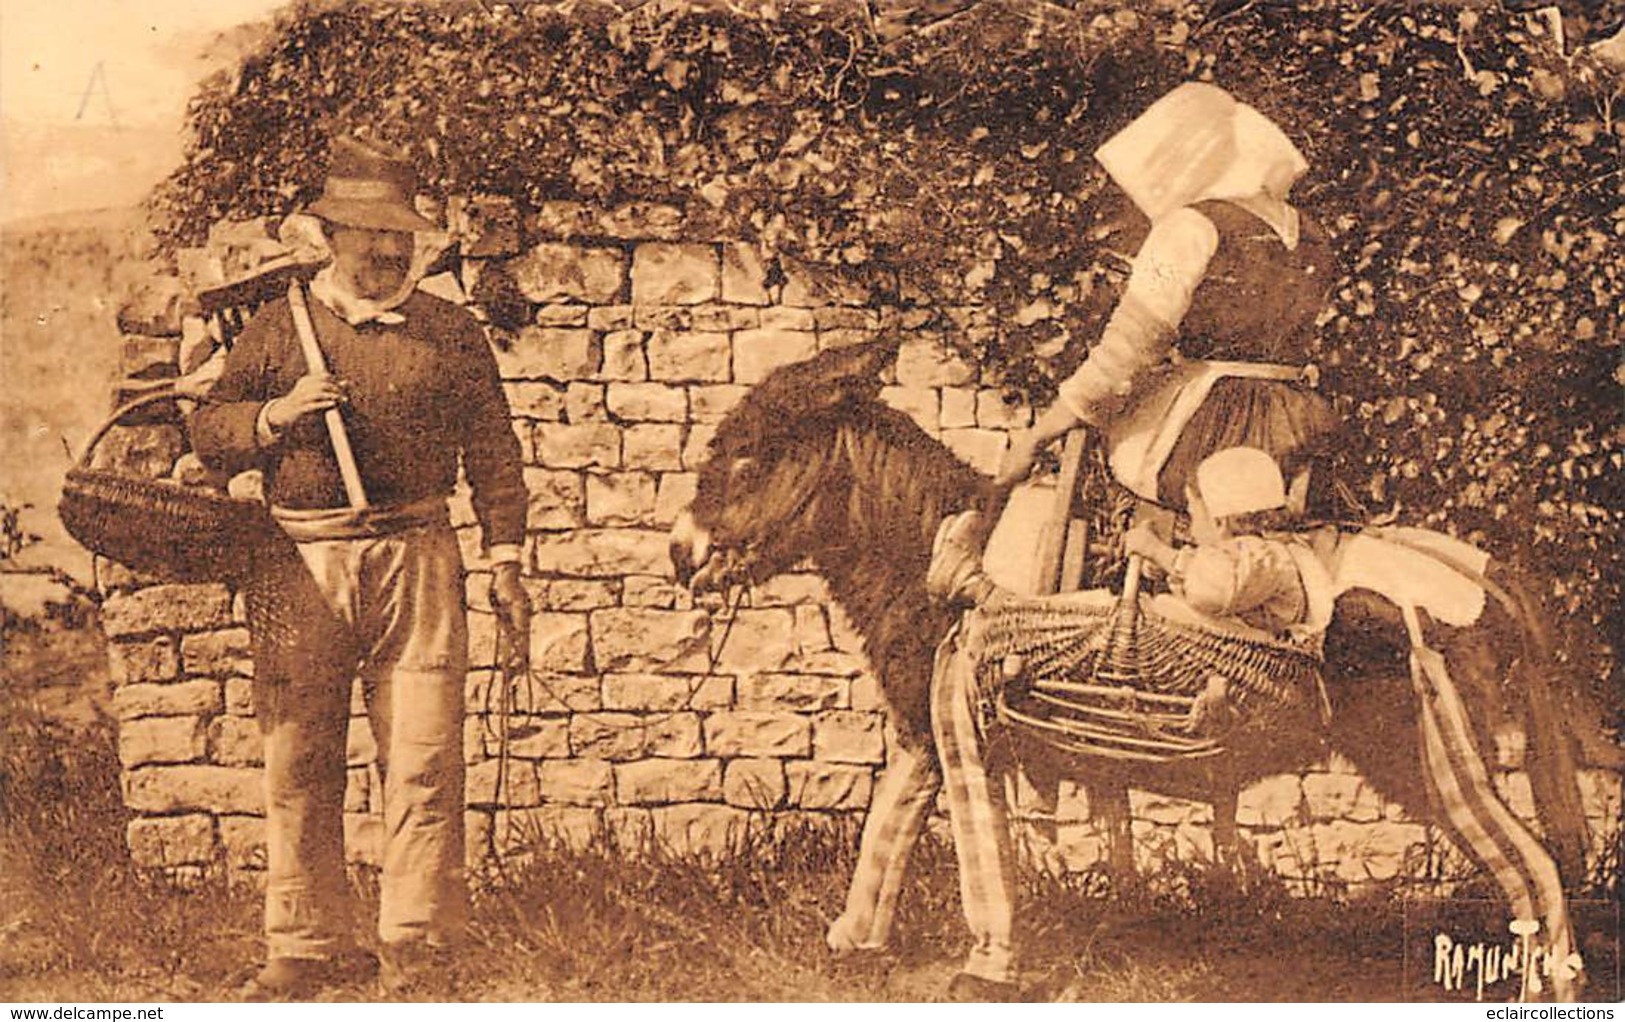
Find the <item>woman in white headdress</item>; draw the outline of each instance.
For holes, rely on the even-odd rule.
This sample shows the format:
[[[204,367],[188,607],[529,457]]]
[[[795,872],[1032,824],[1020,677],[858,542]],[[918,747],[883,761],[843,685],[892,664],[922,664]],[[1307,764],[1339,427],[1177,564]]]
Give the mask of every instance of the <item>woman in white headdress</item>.
[[[1302,381],[1306,344],[1333,278],[1331,254],[1324,235],[1288,202],[1288,192],[1308,166],[1300,152],[1274,123],[1215,85],[1192,82],[1176,87],[1097,151],[1096,158],[1149,221],[1149,230],[1135,257],[1125,291],[1096,345],[1031,429],[1015,438],[1001,477],[1008,483],[1024,478],[1041,446],[1082,422],[1103,432],[1116,479],[1143,498],[1178,508],[1197,464],[1217,450],[1244,445],[1264,450],[1282,466],[1297,510],[1309,500],[1310,470],[1336,426],[1328,405]]]
[[[1150,222],[1123,293],[1098,342],[1031,429],[1015,437],[1000,480],[1009,486],[1027,476],[1039,448],[1081,422],[1103,433],[1114,478],[1141,497],[1168,507],[1184,508],[1200,464],[1220,450],[1248,447],[1285,476],[1284,511],[1296,516],[1310,504],[1314,464],[1327,449],[1336,424],[1328,405],[1303,380],[1304,351],[1332,278],[1330,252],[1323,235],[1286,200],[1308,164],[1279,127],[1217,86],[1189,82],[1168,93],[1096,152],[1096,158]],[[1010,938],[1013,897],[1012,855],[1000,801],[985,774],[974,668],[969,653],[952,636],[939,648],[932,689],[932,717],[960,870],[962,903],[974,944],[948,995],[956,999],[1009,999],[1016,996]],[[923,804],[914,794],[883,783],[865,830],[865,845],[847,911],[828,936],[832,946],[884,941],[884,925],[862,925],[889,918],[885,867],[900,858],[884,837],[906,813],[894,806]],[[993,585],[982,570],[981,546],[990,525],[972,510],[943,523],[926,584],[938,596],[977,604]]]
[[[1277,126],[1215,86],[1192,83],[1176,88],[1100,149],[1095,156],[1150,221],[1126,289],[1100,340],[1032,429],[1016,440],[1004,481],[1024,477],[1041,445],[1081,422],[1101,431],[1115,478],[1144,499],[1191,511],[1197,549],[1179,552],[1145,528],[1129,533],[1127,548],[1162,565],[1184,608],[1276,633],[1316,633],[1332,618],[1336,594],[1358,590],[1387,605],[1377,613],[1403,621],[1396,649],[1409,642],[1423,772],[1438,824],[1495,879],[1550,967],[1528,972],[1562,1000],[1577,993],[1584,975],[1556,861],[1495,790],[1453,671],[1496,685],[1507,660],[1485,650],[1482,631],[1429,639],[1419,613],[1448,628],[1478,625],[1492,593],[1514,632],[1528,611],[1485,578],[1489,555],[1443,536],[1416,530],[1362,534],[1337,543],[1335,580],[1315,539],[1282,535],[1267,521],[1304,523],[1304,510],[1326,514],[1324,468],[1336,422],[1298,369],[1332,278],[1326,240],[1286,199],[1307,163]],[[883,945],[907,854],[940,782],[948,806],[971,948],[947,992],[951,1000],[1020,1000],[1011,940],[1016,863],[1000,785],[987,774],[986,681],[1003,674],[978,670],[974,614],[938,646],[930,695],[932,727],[940,768],[904,752],[876,789],[846,910],[829,930],[832,948]],[[973,512],[947,520],[938,534],[927,583],[937,594],[988,607],[1005,597],[981,568],[980,529]],[[1579,805],[1564,736],[1547,736],[1539,761],[1554,797]],[[1197,710],[1226,706],[1221,678],[1197,699]],[[1584,848],[1584,822],[1569,809],[1569,847]],[[1529,656],[1534,642],[1507,657]]]

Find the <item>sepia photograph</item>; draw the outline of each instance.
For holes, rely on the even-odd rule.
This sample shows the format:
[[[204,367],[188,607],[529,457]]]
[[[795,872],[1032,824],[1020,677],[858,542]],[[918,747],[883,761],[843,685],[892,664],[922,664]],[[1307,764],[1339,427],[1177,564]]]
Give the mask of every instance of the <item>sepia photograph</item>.
[[[902,1002],[1331,1005],[1611,1005],[1623,1000],[1625,358],[1625,0],[5,0],[0,21],[0,995],[18,1019],[30,1005]],[[1611,1019],[1610,1007],[1506,1017]]]

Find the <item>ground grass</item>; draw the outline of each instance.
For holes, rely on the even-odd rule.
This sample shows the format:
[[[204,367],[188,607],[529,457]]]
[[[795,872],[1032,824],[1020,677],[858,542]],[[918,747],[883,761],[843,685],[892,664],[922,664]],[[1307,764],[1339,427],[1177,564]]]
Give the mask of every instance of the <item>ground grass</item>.
[[[966,950],[951,849],[927,840],[914,862],[895,930],[895,950],[837,957],[823,947],[823,930],[840,908],[856,849],[856,819],[837,829],[785,827],[722,862],[693,862],[652,853],[620,854],[609,842],[584,850],[537,846],[499,869],[480,869],[462,987],[435,993],[468,1001],[923,1001],[939,997]],[[126,854],[114,722],[94,707],[63,720],[20,675],[13,658],[0,699],[0,1000],[37,1001],[229,1001],[261,956],[259,895],[251,885],[212,875],[176,880],[132,867]],[[1142,883],[1116,887],[1102,875],[1024,874],[1017,937],[1024,989],[1033,999],[1100,1001],[1357,1001],[1445,997],[1403,969],[1405,906],[1394,891],[1354,902],[1338,896],[1292,897],[1276,879],[1237,883],[1224,874],[1169,862]],[[1587,949],[1601,981],[1593,996],[1618,998],[1617,957],[1604,945]],[[365,870],[354,876],[363,914],[376,911],[375,878]],[[1584,932],[1610,932],[1594,910]],[[337,991],[339,999],[370,999],[372,990]],[[1618,901],[1599,908],[1618,929]]]

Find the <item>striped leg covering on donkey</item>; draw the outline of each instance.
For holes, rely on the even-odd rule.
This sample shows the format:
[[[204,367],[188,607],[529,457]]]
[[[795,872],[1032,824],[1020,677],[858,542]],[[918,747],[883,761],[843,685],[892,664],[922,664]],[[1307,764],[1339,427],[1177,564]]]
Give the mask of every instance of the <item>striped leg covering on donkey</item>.
[[[900,746],[877,788],[843,914],[830,926],[825,941],[838,951],[881,948],[888,941],[908,859],[938,792],[945,789],[965,917],[974,942],[962,972],[950,987],[950,997],[968,1000],[1007,1000],[1016,998],[1011,937],[1014,908],[1013,853],[1001,786],[991,782],[983,753],[985,745],[974,658],[963,652],[958,627],[938,646],[930,698],[935,750],[915,750]]]
[[[943,784],[934,749],[911,748],[900,742],[892,748],[890,760],[873,794],[855,871],[850,881],[844,911],[828,928],[825,942],[834,951],[875,950],[887,946],[910,854],[917,844],[927,816]]]
[[[990,782],[985,757],[986,741],[975,659],[964,648],[963,625],[957,625],[939,646],[934,666],[931,694],[932,728],[945,778],[945,790],[958,866],[962,906],[973,944],[956,986],[970,986],[986,1000],[998,993],[1011,1000],[1016,994],[1011,935],[1015,896],[1013,851],[1002,785]],[[970,985],[960,982],[965,976],[972,979]]]
[[[1420,704],[1422,757],[1426,782],[1438,819],[1456,844],[1492,875],[1508,899],[1516,924],[1539,923],[1535,944],[1545,952],[1525,964],[1525,994],[1541,994],[1549,980],[1552,1000],[1573,1000],[1582,986],[1582,963],[1576,948],[1558,868],[1551,854],[1498,796],[1474,739],[1466,708],[1448,670],[1444,656],[1426,645],[1414,607],[1403,608],[1412,643],[1411,674]]]

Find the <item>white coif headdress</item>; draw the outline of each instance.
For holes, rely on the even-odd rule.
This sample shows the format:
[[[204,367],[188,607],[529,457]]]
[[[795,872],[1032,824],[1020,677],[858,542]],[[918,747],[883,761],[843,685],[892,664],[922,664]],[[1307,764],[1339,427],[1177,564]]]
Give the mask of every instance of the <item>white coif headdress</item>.
[[[1308,168],[1300,151],[1274,123],[1221,88],[1207,83],[1187,82],[1169,92],[1098,149],[1094,156],[1123,191],[1154,222],[1171,211],[1206,200],[1223,199],[1244,207],[1268,223],[1289,249],[1296,248],[1299,234],[1298,213],[1286,200],[1292,185]]]

